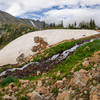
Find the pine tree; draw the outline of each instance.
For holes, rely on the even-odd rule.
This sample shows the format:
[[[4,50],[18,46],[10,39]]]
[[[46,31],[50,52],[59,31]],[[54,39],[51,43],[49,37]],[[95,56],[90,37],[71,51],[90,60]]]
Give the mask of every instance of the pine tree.
[[[76,28],[77,23],[75,21],[74,26],[75,30]]]
[[[90,21],[90,29],[95,29],[96,27],[95,21],[92,19]]]
[[[46,28],[46,24],[47,23],[43,22],[43,28]]]

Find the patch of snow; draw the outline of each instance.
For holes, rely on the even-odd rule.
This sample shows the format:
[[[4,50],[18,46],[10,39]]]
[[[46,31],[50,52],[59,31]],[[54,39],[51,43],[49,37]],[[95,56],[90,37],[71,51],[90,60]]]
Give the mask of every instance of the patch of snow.
[[[26,58],[27,56],[36,54],[36,52],[32,52],[32,50],[31,50],[33,46],[37,45],[38,44],[34,43],[34,37],[37,36],[41,37],[47,42],[48,42],[49,45],[53,45],[60,42],[64,40],[69,40],[73,38],[76,39],[77,39],[87,36],[85,37],[97,34],[98,34],[100,33],[93,30],[76,30],[60,29],[51,29],[53,30],[49,30],[37,31],[26,34],[18,38],[11,42],[5,47],[1,50],[0,51],[0,66],[7,64],[16,64],[17,62],[16,63],[16,59],[21,53],[25,53],[24,54]]]
[[[96,39],[92,39],[86,42],[84,42],[80,44],[78,44],[69,49],[64,51],[63,53],[59,54],[59,53],[46,60],[44,64],[48,62],[52,61],[56,62],[54,61],[57,60],[61,61],[68,57],[68,55],[76,50],[76,49],[84,44],[91,42],[92,42],[95,40],[100,39],[98,38]],[[7,70],[0,73],[0,76],[2,76],[6,75],[7,72],[12,72],[16,70],[23,70],[29,66],[30,65],[34,65],[34,64],[39,66],[40,65],[42,64],[39,62],[31,62],[27,64],[20,68],[16,68],[8,69]],[[91,41],[91,40],[92,40],[93,41]]]
[[[30,21],[33,26],[33,27],[37,27],[31,19]]]

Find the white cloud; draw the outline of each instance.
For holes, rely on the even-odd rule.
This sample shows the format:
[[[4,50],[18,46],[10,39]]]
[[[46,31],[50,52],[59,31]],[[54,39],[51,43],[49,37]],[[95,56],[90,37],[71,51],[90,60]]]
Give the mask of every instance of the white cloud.
[[[69,24],[70,23],[71,24],[75,22],[76,21],[78,23],[82,21],[86,21],[86,22],[90,20],[92,18],[93,20],[94,18],[98,26],[99,24],[100,26],[100,19],[99,21],[100,17],[100,9],[96,9],[84,8],[77,8],[75,9],[66,9],[56,10],[52,10],[48,12],[46,12],[44,17],[41,18],[41,20],[45,20],[48,24],[49,23],[53,22],[51,23],[55,22],[57,24],[61,22],[62,19],[63,21],[65,26]]]
[[[15,0],[17,1],[8,0],[7,2],[4,0],[5,1],[1,0],[0,4],[5,3],[3,4],[7,4],[8,8],[6,9],[5,10],[9,13],[13,15],[18,16],[24,13],[33,11],[37,11],[41,10],[45,8],[49,8],[53,6],[57,5],[61,6],[59,5],[64,5],[66,2],[66,0],[59,0],[59,3],[58,0],[51,0],[53,1],[49,0]]]
[[[85,5],[89,5],[100,4],[100,0],[0,0],[0,6],[4,5],[4,9],[2,6],[2,8],[0,7],[1,11],[2,9],[13,15],[18,16],[27,12],[34,11],[42,10],[44,8],[48,8],[53,6],[57,6],[62,7],[64,5],[77,5],[79,3],[84,6]],[[6,4],[6,8],[5,6]]]
[[[98,5],[100,6],[100,0],[0,0],[0,10],[3,10],[15,16],[22,16],[24,15],[25,17],[25,13],[30,12],[40,11],[44,9],[45,8],[50,8],[54,6],[60,6],[58,7],[63,9],[59,10],[50,10],[44,13],[44,17],[41,18],[41,20],[46,20],[48,22],[52,22],[56,21],[56,23],[59,23],[60,20],[64,20],[64,24],[66,25],[68,23],[73,23],[75,21],[80,22],[78,21],[86,20],[86,21],[90,19],[91,18],[95,19],[98,25],[100,24],[99,17],[100,19],[100,7],[99,8],[91,9],[93,8],[88,9],[85,7],[86,5],[91,6],[99,4]],[[72,7],[71,9],[65,8],[63,10],[64,5],[66,5]],[[79,5],[83,6],[81,7],[83,8],[79,8]],[[33,15],[34,17],[34,14]]]

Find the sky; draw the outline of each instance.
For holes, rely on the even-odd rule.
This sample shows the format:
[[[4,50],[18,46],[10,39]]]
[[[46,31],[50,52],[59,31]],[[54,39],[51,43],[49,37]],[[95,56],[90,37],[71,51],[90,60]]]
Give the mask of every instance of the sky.
[[[32,19],[44,21],[48,23],[52,23],[55,22],[56,24],[61,23],[62,19],[65,26],[69,24],[73,24],[76,20],[77,23],[84,21],[86,22],[91,20],[89,19],[94,19],[97,25],[100,26],[100,0],[0,0],[0,10],[6,11],[7,12],[13,15],[13,16],[25,18],[30,18]]]

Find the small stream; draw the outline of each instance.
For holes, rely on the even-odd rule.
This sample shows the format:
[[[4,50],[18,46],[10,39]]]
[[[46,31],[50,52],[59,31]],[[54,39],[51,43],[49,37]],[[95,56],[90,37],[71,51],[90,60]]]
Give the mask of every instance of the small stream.
[[[87,43],[92,42],[95,40],[97,40],[97,37],[96,39],[86,40],[79,44],[77,44],[71,48],[66,50],[61,53],[59,53],[51,57],[46,60],[45,60],[38,62],[32,62],[27,64],[20,68],[16,68],[8,69],[7,70],[0,73],[0,77],[6,77],[10,75],[17,76],[21,78],[26,76],[35,75],[37,74],[37,71],[44,72],[48,71],[51,67],[52,66],[56,65],[60,63],[64,60],[78,48],[83,45]]]

